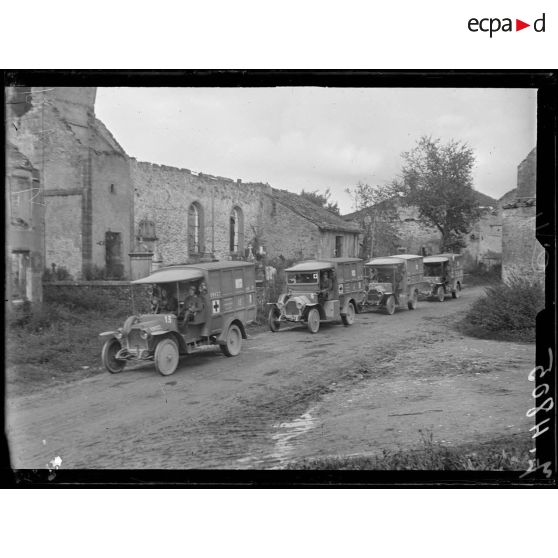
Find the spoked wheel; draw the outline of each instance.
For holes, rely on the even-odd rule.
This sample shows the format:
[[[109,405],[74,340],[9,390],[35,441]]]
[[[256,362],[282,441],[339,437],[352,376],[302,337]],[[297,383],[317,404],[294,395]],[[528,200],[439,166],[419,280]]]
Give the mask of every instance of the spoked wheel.
[[[354,306],[352,302],[348,302],[347,310],[346,314],[341,316],[342,322],[345,326],[348,326],[353,324],[354,323],[355,315],[355,310]]]
[[[396,305],[395,298],[392,294],[387,299],[385,305],[385,310],[388,315],[392,315],[394,314]]]
[[[452,292],[452,298],[456,298],[455,299],[460,297],[461,286],[458,282],[456,285],[456,289],[453,291]]]
[[[173,374],[177,367],[179,359],[179,353],[177,344],[173,339],[167,338],[160,341],[157,345],[155,350],[154,359],[156,369],[161,375],[166,376]]]
[[[437,289],[437,293],[436,294],[437,298],[440,302],[444,302],[445,298],[445,293],[444,288],[441,284]]]
[[[407,304],[409,310],[415,310],[417,306],[418,300],[418,292],[414,291],[410,299]]]
[[[116,355],[121,348],[121,344],[116,338],[112,337],[105,342],[102,349],[102,361],[104,366],[110,373],[114,374],[122,371],[127,361],[121,359],[117,359]]]
[[[307,326],[309,331],[314,334],[319,331],[320,323],[320,317],[319,312],[316,308],[312,308],[308,313],[307,322]]]
[[[223,345],[221,345],[221,349],[224,354],[228,357],[236,356],[240,353],[241,349],[242,339],[242,335],[240,329],[237,325],[234,324],[229,327],[226,337],[226,343]]]
[[[272,332],[276,332],[278,331],[280,327],[280,323],[279,319],[280,313],[277,307],[271,307],[268,316],[268,323],[269,327]]]

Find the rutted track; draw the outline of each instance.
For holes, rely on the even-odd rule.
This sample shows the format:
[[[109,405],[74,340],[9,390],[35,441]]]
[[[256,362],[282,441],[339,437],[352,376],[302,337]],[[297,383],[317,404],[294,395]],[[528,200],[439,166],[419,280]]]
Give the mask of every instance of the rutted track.
[[[457,441],[495,433],[509,434],[508,424],[523,430],[530,427],[524,416],[531,397],[526,377],[534,360],[533,346],[465,339],[448,329],[447,324],[460,315],[482,289],[466,289],[460,299],[443,302],[420,302],[417,311],[402,310],[391,316],[370,313],[357,316],[354,326],[324,325],[316,336],[302,328],[260,333],[245,342],[240,356],[228,359],[215,350],[182,359],[174,376],[162,377],[148,364],[115,375],[103,374],[29,395],[11,398],[8,385],[7,414],[8,438],[14,468],[44,468],[56,456],[62,457],[62,468],[273,468],[293,458],[344,453],[366,453],[391,444],[415,444],[421,423],[426,428],[434,415],[436,424],[450,423],[446,438]],[[488,418],[500,413],[501,420],[491,422]],[[441,408],[450,420],[438,412],[425,412]],[[482,416],[486,407],[496,411]]]

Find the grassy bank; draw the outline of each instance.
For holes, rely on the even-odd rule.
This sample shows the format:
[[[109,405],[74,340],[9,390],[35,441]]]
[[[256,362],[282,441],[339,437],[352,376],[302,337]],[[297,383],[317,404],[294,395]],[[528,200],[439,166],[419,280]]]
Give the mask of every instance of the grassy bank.
[[[100,352],[102,344],[98,333],[120,326],[131,310],[125,302],[91,292],[85,292],[77,296],[74,292],[62,290],[40,305],[20,307],[7,316],[6,349],[7,379],[11,389],[17,392],[38,389],[47,384],[51,385],[97,373],[101,370]]]
[[[467,444],[454,447],[446,446],[433,442],[431,433],[422,433],[421,447],[415,449],[391,451],[385,450],[379,455],[369,456],[352,456],[348,457],[338,456],[302,460],[291,463],[286,469],[301,470],[448,470],[487,471],[528,470],[529,460],[533,456],[528,452],[533,446],[532,440],[525,434],[503,437],[481,443]]]

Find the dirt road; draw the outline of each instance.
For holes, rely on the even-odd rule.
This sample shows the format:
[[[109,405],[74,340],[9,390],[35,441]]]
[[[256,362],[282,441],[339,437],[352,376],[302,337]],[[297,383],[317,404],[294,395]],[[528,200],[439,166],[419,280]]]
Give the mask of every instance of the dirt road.
[[[7,426],[13,468],[45,468],[58,455],[62,468],[278,468],[293,459],[333,455],[369,454],[391,448],[416,446],[420,441],[419,429],[432,431],[434,439],[449,445],[516,433],[526,433],[532,425],[525,415],[532,402],[528,374],[534,364],[534,345],[467,339],[448,327],[483,290],[479,288],[464,289],[461,299],[420,303],[416,311],[401,310],[392,316],[371,313],[358,315],[354,326],[326,325],[314,336],[304,328],[258,333],[245,342],[240,356],[226,359],[217,349],[183,359],[173,377],[159,377],[151,363],[114,375],[106,373],[26,396],[11,396],[8,385]]]

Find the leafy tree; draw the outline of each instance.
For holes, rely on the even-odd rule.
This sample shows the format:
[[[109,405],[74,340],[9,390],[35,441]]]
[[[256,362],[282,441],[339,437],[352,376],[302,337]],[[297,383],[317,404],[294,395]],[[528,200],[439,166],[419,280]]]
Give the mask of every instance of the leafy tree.
[[[359,257],[366,258],[394,254],[399,246],[398,227],[400,220],[397,210],[397,192],[392,184],[381,186],[371,186],[359,181],[356,186],[345,190],[353,199],[353,205],[356,211],[355,220],[363,231],[362,243]]]
[[[472,187],[472,171],[475,161],[473,150],[465,143],[452,140],[443,145],[439,139],[423,136],[417,141],[417,145],[410,151],[403,153],[402,180],[394,184],[405,203],[416,206],[419,211],[419,217],[426,224],[436,227],[442,234],[441,250],[458,252],[465,246],[464,235],[470,232],[472,226],[479,216],[479,205]]]
[[[317,190],[309,191],[302,190],[300,195],[309,201],[326,209],[334,214],[339,215],[340,211],[337,202],[330,202],[331,193],[329,188],[322,193]]]

